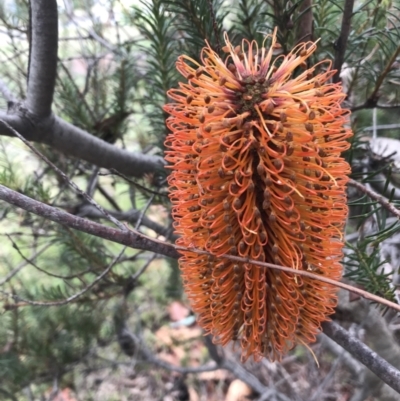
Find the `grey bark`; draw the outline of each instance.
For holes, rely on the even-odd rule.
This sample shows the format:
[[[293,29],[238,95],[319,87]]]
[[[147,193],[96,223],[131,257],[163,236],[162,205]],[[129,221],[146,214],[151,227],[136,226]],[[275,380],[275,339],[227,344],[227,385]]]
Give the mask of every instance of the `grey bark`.
[[[160,254],[177,259],[179,255],[172,244],[154,240],[138,232],[127,230],[121,230],[99,224],[90,220],[75,216],[35,200],[1,185],[0,186],[0,199],[8,203],[21,208],[29,212],[43,217],[49,220],[68,227],[108,240],[136,249],[148,250]]]
[[[57,3],[53,0],[36,0],[30,2],[31,10],[31,39],[30,58],[28,76],[28,87],[26,103],[27,109],[34,115],[39,118],[50,116],[56,77],[58,41],[58,24]]]
[[[343,291],[339,291],[339,304],[337,308],[335,318],[341,321],[356,323],[365,331],[364,341],[370,348],[354,336],[335,323],[326,323],[322,325],[324,333],[336,342],[367,367],[362,375],[358,375],[357,379],[362,380],[362,385],[352,401],[363,400],[372,395],[381,401],[398,401],[400,397],[400,354],[400,348],[392,331],[388,326],[387,320],[392,316],[390,310],[384,317],[381,310],[362,299],[350,303],[348,295]]]
[[[35,115],[33,115],[26,109],[17,106],[17,110],[13,110],[6,114],[0,111],[0,120],[3,120],[28,140],[48,145],[64,154],[81,159],[103,168],[113,168],[126,175],[130,176],[141,177],[146,173],[162,172],[165,164],[163,158],[139,153],[130,152],[110,144],[67,122],[52,114],[50,116],[38,119]],[[0,135],[14,136],[13,132],[0,122]]]

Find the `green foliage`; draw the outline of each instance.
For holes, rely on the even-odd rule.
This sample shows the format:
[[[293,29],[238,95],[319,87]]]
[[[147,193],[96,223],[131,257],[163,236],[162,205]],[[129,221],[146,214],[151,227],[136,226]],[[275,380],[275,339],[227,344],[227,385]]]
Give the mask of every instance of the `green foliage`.
[[[360,4],[354,14],[354,24],[355,28],[351,33],[349,40],[349,45],[346,54],[346,62],[351,70],[351,82],[349,90],[349,96],[353,96],[361,101],[372,94],[379,79],[384,73],[386,78],[379,90],[380,98],[381,102],[392,102],[398,99],[399,91],[389,83],[398,73],[389,67],[390,71],[386,71],[389,61],[398,51],[398,46],[400,39],[399,20],[398,13],[399,9],[393,6],[391,13],[381,1],[370,1]],[[373,103],[378,99],[370,99]]]
[[[162,148],[163,139],[166,134],[165,122],[166,116],[161,107],[167,102],[167,90],[177,85],[178,75],[174,67],[178,53],[175,45],[176,37],[176,32],[173,26],[173,16],[167,12],[167,6],[162,2],[157,0],[152,2],[141,1],[141,6],[133,7],[133,14],[128,16],[131,20],[138,28],[143,37],[144,41],[141,45],[141,49],[146,56],[146,67],[143,79],[143,83],[145,92],[144,97],[147,108],[147,114],[152,128],[155,133],[152,139]]]
[[[214,50],[218,52],[222,37],[223,26],[222,23],[228,12],[224,10],[223,1],[219,0],[201,0],[197,1],[181,0],[167,1],[165,2],[173,17],[173,23],[177,31],[177,40],[182,43],[180,50],[198,61],[201,50],[205,44],[205,40],[209,43]]]
[[[364,198],[357,203],[364,208],[370,209],[372,205],[372,210],[364,215],[365,222],[371,222],[371,215],[378,216],[377,223],[376,232],[360,239],[355,245],[347,243],[348,252],[347,256],[345,277],[351,280],[367,291],[393,301],[395,301],[394,290],[391,285],[393,272],[389,271],[385,272],[384,266],[388,261],[382,258],[380,244],[394,235],[400,232],[400,225],[396,222],[388,224],[385,211],[379,210],[374,202],[368,202]],[[357,204],[353,202],[353,207]],[[383,212],[383,217],[380,216]]]
[[[237,6],[237,11],[233,21],[233,27],[231,30],[233,35],[237,35],[240,33],[241,37],[250,40],[255,40],[259,43],[262,43],[267,28],[265,24],[266,19],[264,15],[267,11],[268,7],[266,2],[262,2],[255,0],[239,0]]]
[[[321,38],[319,45],[319,50],[323,56],[333,60],[334,58],[334,44],[338,37],[340,32],[340,27],[342,16],[342,7],[335,2],[330,0],[320,0],[313,10],[318,9],[318,12],[314,12],[314,38]]]
[[[5,384],[8,391],[15,394],[20,388],[24,387],[37,377],[50,381],[56,377],[60,377],[65,371],[67,366],[85,357],[91,347],[98,341],[102,322],[98,309],[93,309],[91,305],[75,305],[47,308],[27,307],[15,309],[10,306],[10,311],[2,316],[2,321],[9,324],[8,334],[0,339],[0,347],[6,347],[8,352],[0,353],[0,381]]]
[[[33,174],[23,174],[21,167],[18,163],[12,161],[8,153],[7,148],[9,148],[10,142],[0,138],[0,147],[1,151],[0,156],[0,184],[20,192],[30,197],[41,201],[47,204],[50,198],[50,189],[48,185],[41,181]]]

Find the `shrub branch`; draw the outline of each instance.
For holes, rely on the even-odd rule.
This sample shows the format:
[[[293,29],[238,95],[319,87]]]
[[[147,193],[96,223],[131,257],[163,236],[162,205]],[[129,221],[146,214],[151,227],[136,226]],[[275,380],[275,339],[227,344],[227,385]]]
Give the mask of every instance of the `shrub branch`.
[[[189,251],[201,254],[208,254],[208,252],[192,248],[190,249],[166,243],[146,236],[140,233],[129,230],[124,231],[110,227],[104,226],[95,222],[72,215],[40,202],[0,185],[0,199],[30,212],[66,226],[133,248],[146,250],[174,258],[179,258],[179,251]],[[350,352],[356,343],[355,352],[359,353],[358,359],[369,368],[386,383],[397,391],[400,391],[400,372],[387,363],[383,364],[374,359],[376,354],[358,340],[352,337],[343,329],[339,330],[334,326],[324,323],[323,328],[329,331],[329,336],[340,344],[344,343],[344,348]],[[400,311],[400,305],[394,303],[362,290],[306,271],[300,271],[287,267],[255,261],[240,257],[228,255],[220,255],[222,257],[237,261],[280,270],[294,274],[310,277],[361,295],[365,298],[382,304]]]

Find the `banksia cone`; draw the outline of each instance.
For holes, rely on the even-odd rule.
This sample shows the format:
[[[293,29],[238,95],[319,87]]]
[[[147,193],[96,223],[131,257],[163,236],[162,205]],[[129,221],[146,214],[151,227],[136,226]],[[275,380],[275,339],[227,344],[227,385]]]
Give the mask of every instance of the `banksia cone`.
[[[186,293],[202,327],[221,345],[233,340],[240,340],[243,360],[252,355],[257,360],[265,356],[277,360],[297,343],[313,342],[322,322],[332,313],[336,304],[336,288],[320,281],[246,263],[240,263],[221,257],[224,253],[309,271],[336,280],[340,280],[343,239],[342,232],[347,214],[345,188],[349,166],[339,154],[350,147],[346,141],[353,133],[346,127],[350,111],[340,108],[344,97],[339,84],[327,83],[333,75],[330,62],[324,61],[307,69],[307,61],[316,49],[316,44],[311,42],[298,45],[288,54],[273,58],[274,49],[278,49],[276,32],[268,37],[272,43],[266,49],[244,40],[241,47],[234,48],[226,35],[224,51],[229,54],[224,62],[209,46],[203,48],[200,64],[185,55],[178,57],[177,68],[188,82],[167,93],[174,103],[165,106],[165,111],[170,114],[167,124],[171,132],[166,141],[166,158],[172,170],[169,180],[174,226],[180,236],[176,244],[208,251],[209,255],[200,255],[192,251],[181,251],[180,265]]]

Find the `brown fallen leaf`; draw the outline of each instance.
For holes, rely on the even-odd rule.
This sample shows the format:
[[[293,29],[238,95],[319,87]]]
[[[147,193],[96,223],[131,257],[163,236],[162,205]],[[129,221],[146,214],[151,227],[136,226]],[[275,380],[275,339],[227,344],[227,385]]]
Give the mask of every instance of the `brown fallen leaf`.
[[[54,401],[77,401],[77,400],[74,396],[71,389],[67,388],[64,389],[59,391],[58,391],[57,395],[56,395],[51,399]]]
[[[248,401],[250,396],[252,392],[251,388],[245,383],[238,379],[236,379],[231,382],[226,395],[225,401]]]
[[[212,371],[201,372],[198,376],[200,380],[205,381],[222,381],[227,379],[229,375],[229,373],[227,370],[219,369],[218,370]]]
[[[169,316],[172,321],[179,321],[183,319],[189,315],[190,311],[187,307],[184,306],[181,302],[175,301],[168,306],[168,310]]]
[[[155,334],[158,339],[159,339],[161,344],[164,344],[170,346],[196,339],[202,337],[202,330],[198,327],[183,327],[173,328],[166,326],[162,326]]]

